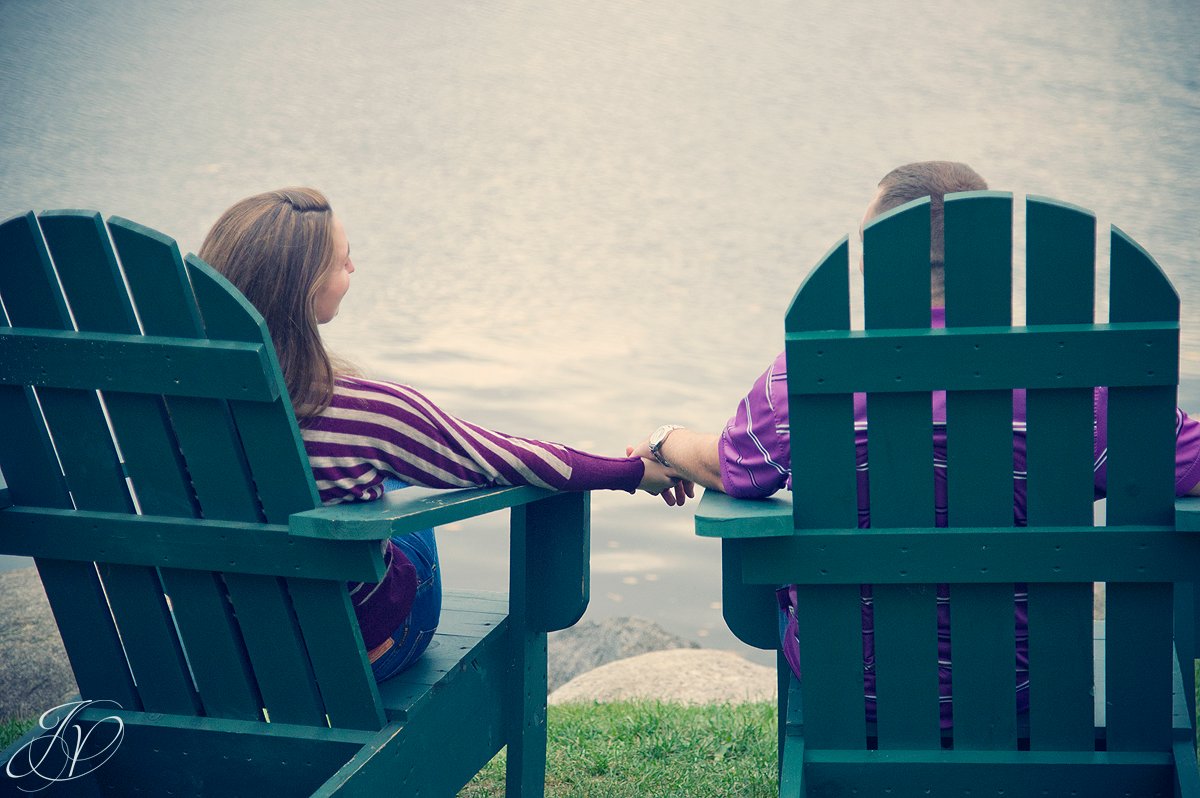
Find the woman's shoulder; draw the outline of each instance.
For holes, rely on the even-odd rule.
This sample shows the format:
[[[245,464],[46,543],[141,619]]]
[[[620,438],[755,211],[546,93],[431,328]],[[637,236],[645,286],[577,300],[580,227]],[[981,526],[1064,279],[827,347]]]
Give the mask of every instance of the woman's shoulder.
[[[433,410],[433,405],[425,396],[411,386],[393,381],[381,380],[355,376],[339,376],[335,378],[334,389],[330,405],[330,409],[375,407],[380,409],[387,407],[401,409],[406,412],[424,415]]]

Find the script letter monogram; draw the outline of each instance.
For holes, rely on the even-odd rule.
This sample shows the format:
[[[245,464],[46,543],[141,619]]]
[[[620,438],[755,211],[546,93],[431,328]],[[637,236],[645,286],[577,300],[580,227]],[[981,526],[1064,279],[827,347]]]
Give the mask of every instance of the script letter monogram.
[[[86,700],[66,703],[45,711],[39,719],[39,727],[45,731],[17,751],[5,765],[5,772],[11,778],[19,781],[18,788],[25,792],[38,792],[54,784],[84,777],[99,768],[115,754],[124,736],[124,721],[116,715],[110,715],[90,723],[90,727],[85,732],[82,725],[75,721],[83,710],[91,706],[110,705],[120,709],[120,705],[115,702]]]

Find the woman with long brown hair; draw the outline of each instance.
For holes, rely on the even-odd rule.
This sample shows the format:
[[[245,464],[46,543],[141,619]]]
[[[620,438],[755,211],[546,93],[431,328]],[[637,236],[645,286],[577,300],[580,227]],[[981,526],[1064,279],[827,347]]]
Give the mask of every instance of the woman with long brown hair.
[[[409,386],[359,377],[329,356],[317,328],[334,318],[355,271],[345,230],[322,193],[310,188],[288,188],[247,197],[227,210],[210,229],[198,255],[227,277],[264,317],[275,346],[323,503],[378,500],[387,488],[414,485],[438,488],[526,484],[561,490],[619,489],[663,494],[669,503],[683,503],[686,489],[657,461],[638,457],[611,458],[586,453],[559,444],[519,438],[470,424],[447,414]],[[385,552],[386,574],[378,584],[350,584],[351,596],[376,678],[382,680],[410,666],[428,645],[440,613],[440,573],[433,531],[428,530],[388,540]]]

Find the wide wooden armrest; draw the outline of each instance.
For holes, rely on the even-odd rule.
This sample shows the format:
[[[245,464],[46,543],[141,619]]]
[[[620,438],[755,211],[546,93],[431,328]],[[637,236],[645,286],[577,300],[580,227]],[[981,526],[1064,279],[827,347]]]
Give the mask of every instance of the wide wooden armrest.
[[[1175,504],[1176,516],[1176,528],[1181,531],[1200,531],[1200,496],[1185,496],[1177,499]]]
[[[524,486],[514,487],[442,490],[413,487],[387,493],[378,501],[334,505],[294,514],[289,518],[289,535],[334,540],[379,540],[500,510],[527,504],[555,496],[554,491]]]
[[[695,529],[698,536],[720,538],[746,538],[791,536],[793,532],[792,495],[788,492],[764,499],[735,499],[719,491],[705,490],[695,514]]]

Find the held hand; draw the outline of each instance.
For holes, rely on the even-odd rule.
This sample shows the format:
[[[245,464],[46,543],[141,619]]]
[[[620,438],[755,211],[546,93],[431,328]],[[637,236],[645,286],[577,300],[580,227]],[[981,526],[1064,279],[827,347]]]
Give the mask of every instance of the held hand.
[[[649,438],[647,437],[635,446],[627,446],[626,451],[628,456],[635,456],[653,460],[654,458],[649,447]]]
[[[688,498],[694,498],[694,484],[689,481],[682,479],[653,459],[642,458],[644,466],[644,474],[639,489],[661,497],[668,506],[682,506]],[[630,446],[629,451],[634,451]]]

